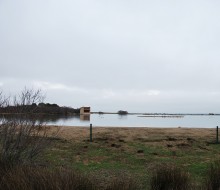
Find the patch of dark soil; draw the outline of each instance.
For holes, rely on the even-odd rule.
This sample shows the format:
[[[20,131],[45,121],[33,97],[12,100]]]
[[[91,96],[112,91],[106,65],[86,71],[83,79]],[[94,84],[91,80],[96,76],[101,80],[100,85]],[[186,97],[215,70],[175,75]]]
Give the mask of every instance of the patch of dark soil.
[[[125,142],[125,140],[121,139],[117,140],[120,142]]]
[[[137,153],[144,153],[144,150],[138,150]]]
[[[183,147],[181,148],[187,147],[191,147],[191,145],[186,143],[182,143],[175,145],[180,148]]]
[[[120,148],[122,146],[114,143],[110,145],[112,146],[110,147]]]
[[[196,140],[194,139],[189,137],[188,136],[187,141],[191,141],[192,142]]]
[[[173,147],[173,145],[169,144],[167,144],[168,149],[169,148]]]
[[[179,140],[173,137],[168,137],[167,141],[176,141]]]

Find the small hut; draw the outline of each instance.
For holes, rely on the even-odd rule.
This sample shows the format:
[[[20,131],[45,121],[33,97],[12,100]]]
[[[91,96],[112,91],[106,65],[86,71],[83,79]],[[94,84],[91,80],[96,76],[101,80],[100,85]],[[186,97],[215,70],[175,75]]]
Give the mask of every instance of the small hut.
[[[89,114],[90,114],[90,107],[81,107],[80,110],[80,115]]]

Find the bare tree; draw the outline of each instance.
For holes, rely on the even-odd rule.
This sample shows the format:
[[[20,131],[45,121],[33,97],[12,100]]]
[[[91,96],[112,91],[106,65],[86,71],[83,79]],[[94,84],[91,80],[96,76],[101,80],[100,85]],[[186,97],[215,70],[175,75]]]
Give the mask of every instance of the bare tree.
[[[12,164],[28,162],[32,161],[42,150],[46,148],[50,140],[48,133],[48,128],[45,124],[38,121],[35,114],[31,114],[33,110],[30,109],[33,108],[29,105],[36,104],[42,101],[44,97],[40,90],[27,89],[25,88],[21,93],[21,94],[13,98],[12,102],[10,98],[3,96],[2,91],[0,94],[0,108],[13,107],[10,110],[9,114],[13,114],[16,113],[16,115],[20,114],[19,117],[11,117],[6,119],[3,117],[1,117],[0,122],[0,161],[10,165]]]
[[[4,96],[2,90],[0,93],[0,108],[3,107],[4,107],[8,106],[9,100],[11,98],[7,97]]]
[[[40,89],[36,90],[32,89],[28,89],[25,87],[23,91],[19,94],[13,98],[13,103],[14,107],[12,108],[16,109],[12,112],[21,113],[29,113],[29,114],[34,111],[34,108],[30,109],[30,105],[37,104],[43,102],[43,101],[45,97]]]

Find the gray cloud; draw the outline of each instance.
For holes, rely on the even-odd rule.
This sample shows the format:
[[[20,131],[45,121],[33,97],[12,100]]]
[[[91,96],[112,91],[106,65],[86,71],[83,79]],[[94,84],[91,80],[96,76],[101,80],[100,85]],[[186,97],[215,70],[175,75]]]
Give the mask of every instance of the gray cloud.
[[[0,43],[1,89],[10,92],[17,92],[25,86],[41,87],[46,91],[48,100],[72,106],[79,106],[83,104],[91,105],[98,110],[110,110],[124,108],[137,111],[205,112],[218,112],[219,102],[219,89],[220,77],[218,73],[220,57],[220,26],[219,22],[220,14],[218,9],[220,2],[214,0],[208,1],[186,1],[182,2],[168,1],[110,1],[90,0],[74,1],[66,0],[61,2],[57,0],[39,1],[29,1],[25,0],[17,1],[0,1]]]

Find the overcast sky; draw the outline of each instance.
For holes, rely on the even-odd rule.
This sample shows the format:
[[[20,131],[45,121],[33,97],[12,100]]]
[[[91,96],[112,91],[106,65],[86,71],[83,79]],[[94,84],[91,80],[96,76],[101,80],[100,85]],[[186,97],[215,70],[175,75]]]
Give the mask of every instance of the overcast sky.
[[[29,88],[41,88],[46,94],[46,102],[55,103],[64,106],[78,107],[83,106],[91,106],[92,111],[117,111],[121,109],[131,112],[189,112],[194,113],[211,112],[220,113],[220,0],[188,0],[184,1],[166,0],[157,0],[153,1],[143,0],[39,0],[0,0],[0,90],[12,94],[22,90],[25,86]]]

